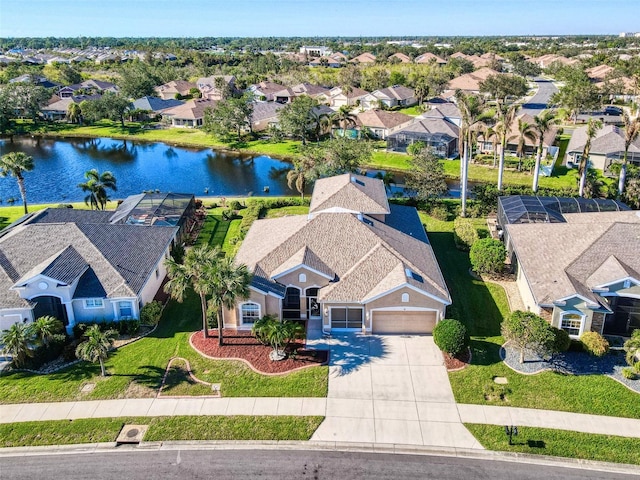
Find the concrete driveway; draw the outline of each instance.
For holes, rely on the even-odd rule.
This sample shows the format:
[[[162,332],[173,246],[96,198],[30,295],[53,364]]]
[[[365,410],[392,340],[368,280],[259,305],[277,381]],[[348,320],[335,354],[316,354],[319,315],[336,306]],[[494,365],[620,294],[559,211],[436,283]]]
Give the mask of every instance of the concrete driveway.
[[[319,347],[324,344],[331,348],[329,387],[325,420],[313,436],[311,440],[349,442],[418,445],[467,448],[481,448],[475,439],[461,423],[441,354],[430,336],[389,336],[350,334],[308,342]]]

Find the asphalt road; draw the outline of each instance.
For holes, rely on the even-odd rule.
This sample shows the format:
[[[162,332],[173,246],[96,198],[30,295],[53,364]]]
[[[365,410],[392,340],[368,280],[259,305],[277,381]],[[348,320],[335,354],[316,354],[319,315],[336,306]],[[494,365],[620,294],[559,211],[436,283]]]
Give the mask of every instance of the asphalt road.
[[[517,480],[540,479],[550,480],[579,479],[629,479],[635,476],[587,470],[496,461],[467,459],[448,457],[381,454],[346,452],[256,450],[172,450],[138,451],[127,450],[109,453],[88,453],[18,457],[0,457],[0,478],[13,480],[38,478],[71,480],[76,479],[108,480],[115,479],[164,479],[270,479],[279,480],[368,479],[426,479],[453,480],[466,479]]]
[[[527,103],[523,105],[520,111],[522,113],[527,113],[530,115],[535,116],[548,107],[548,103],[552,95],[558,91],[552,81],[544,79],[538,78],[534,80],[538,86],[538,91]]]

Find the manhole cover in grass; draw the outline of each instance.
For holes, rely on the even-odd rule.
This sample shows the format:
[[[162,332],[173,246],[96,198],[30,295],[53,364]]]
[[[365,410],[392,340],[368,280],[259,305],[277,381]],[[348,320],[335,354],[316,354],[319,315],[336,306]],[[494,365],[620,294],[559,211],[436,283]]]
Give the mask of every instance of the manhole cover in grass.
[[[135,444],[141,442],[148,428],[148,425],[124,425],[117,438],[116,441],[117,444]]]
[[[87,383],[82,386],[81,391],[83,393],[88,393],[92,392],[95,388],[95,383]]]
[[[493,380],[496,384],[502,384],[500,385],[508,384],[508,381],[506,377],[494,377]]]

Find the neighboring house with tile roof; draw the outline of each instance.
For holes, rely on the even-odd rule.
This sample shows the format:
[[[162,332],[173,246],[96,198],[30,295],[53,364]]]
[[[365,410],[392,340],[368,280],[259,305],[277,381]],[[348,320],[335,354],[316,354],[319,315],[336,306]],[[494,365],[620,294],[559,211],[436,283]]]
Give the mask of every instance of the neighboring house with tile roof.
[[[77,323],[96,321],[114,321],[139,317],[140,308],[154,298],[166,274],[165,261],[178,231],[178,226],[150,226],[146,228],[125,223],[110,223],[113,212],[77,211],[70,209],[47,209],[35,213],[0,232],[0,330],[6,329],[15,323],[32,321],[44,315],[52,315],[61,320],[69,333]]]
[[[443,158],[454,158],[458,153],[459,126],[445,118],[433,117],[416,117],[414,121],[400,126],[390,132],[387,137],[387,149],[391,151],[406,152],[409,145],[417,142],[421,142],[432,148],[437,155]]]
[[[411,63],[413,63],[412,62],[411,58],[407,55],[401,52],[398,52],[391,55],[388,58],[389,63],[390,62]]]
[[[446,65],[447,61],[440,57],[430,52],[426,52],[418,56],[413,61],[418,64],[425,64],[434,63],[441,66]]]
[[[325,100],[331,89],[322,86],[306,83],[302,83],[293,86],[285,88],[273,94],[274,101],[282,104],[291,103],[296,96],[306,95],[312,98]]]
[[[337,110],[342,106],[354,106],[358,104],[364,96],[370,94],[367,91],[353,86],[346,94],[341,87],[336,87],[331,89],[327,95],[329,106]]]
[[[177,127],[186,127],[191,128],[203,126],[204,112],[206,108],[214,108],[219,101],[202,98],[190,100],[181,105],[166,109],[162,112],[162,116],[170,121],[172,126]]]
[[[417,103],[414,90],[410,88],[400,85],[395,85],[382,89],[376,90],[364,96],[360,100],[360,107],[365,110],[380,108],[408,107]]]
[[[201,77],[196,81],[196,85],[202,94],[202,99],[216,100],[220,100],[224,97],[224,92],[222,92],[217,84],[219,83],[230,92],[232,93],[236,91],[235,83],[236,79],[235,76],[229,75],[214,75],[207,77]]]
[[[225,327],[250,329],[255,320],[268,313],[281,318],[307,321],[308,329],[321,329],[326,332],[337,331],[358,331],[372,333],[430,333],[437,322],[444,317],[446,307],[451,302],[448,290],[415,208],[388,204],[385,186],[381,180],[353,174],[346,174],[318,180],[315,184],[309,214],[254,221],[238,252],[236,262],[244,264],[254,273],[250,297],[224,313]]]
[[[602,171],[606,174],[610,175],[609,168],[612,163],[621,161],[624,155],[625,137],[624,131],[618,127],[613,125],[607,125],[597,131],[596,135],[591,142],[591,146],[589,160],[591,167]],[[572,135],[567,148],[565,159],[565,163],[569,166],[578,166],[587,140],[587,126],[583,126],[575,129]],[[630,144],[627,161],[640,167],[640,136],[635,141]]]
[[[379,109],[362,112],[357,114],[357,125],[361,128],[366,127],[374,137],[385,140],[390,130],[413,120],[413,117],[399,112],[391,112]]]
[[[286,86],[272,82],[264,81],[257,84],[250,85],[248,89],[254,96],[254,100],[257,102],[271,102],[275,100],[274,93],[278,92],[284,89]]]
[[[634,329],[640,329],[640,221],[640,211],[614,211],[610,212],[564,214],[565,222],[555,223],[527,223],[506,225],[513,251],[517,283],[523,301],[527,309],[542,316],[554,326],[568,332],[572,337],[577,338],[585,332],[590,331],[606,334],[629,336]]]
[[[156,93],[161,99],[166,100],[171,100],[176,99],[176,95],[185,96],[190,95],[191,89],[198,87],[195,83],[181,80],[175,80],[156,87],[154,89]]]
[[[471,93],[478,94],[480,91],[480,84],[490,76],[496,75],[500,75],[500,73],[488,67],[483,67],[475,71],[462,75],[451,80],[448,85],[448,92],[454,92],[457,90],[461,90],[467,93]]]
[[[377,58],[374,54],[367,52],[365,52],[355,57],[350,60],[352,63],[367,64],[371,64],[375,63]]]

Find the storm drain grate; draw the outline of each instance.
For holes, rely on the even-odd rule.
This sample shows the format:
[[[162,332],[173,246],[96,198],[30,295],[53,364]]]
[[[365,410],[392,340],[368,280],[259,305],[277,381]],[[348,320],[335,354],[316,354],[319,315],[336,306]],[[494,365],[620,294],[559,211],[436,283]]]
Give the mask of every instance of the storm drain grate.
[[[148,428],[148,425],[124,425],[118,436],[116,440],[116,444],[139,444],[142,440]]]

